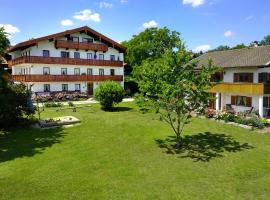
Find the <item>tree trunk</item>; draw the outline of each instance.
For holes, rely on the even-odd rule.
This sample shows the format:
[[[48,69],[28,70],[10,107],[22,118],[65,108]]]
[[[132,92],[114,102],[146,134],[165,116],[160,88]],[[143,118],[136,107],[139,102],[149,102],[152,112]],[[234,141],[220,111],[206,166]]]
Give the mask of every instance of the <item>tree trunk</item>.
[[[181,148],[182,144],[182,139],[179,133],[177,134],[176,135],[176,148],[179,149]]]

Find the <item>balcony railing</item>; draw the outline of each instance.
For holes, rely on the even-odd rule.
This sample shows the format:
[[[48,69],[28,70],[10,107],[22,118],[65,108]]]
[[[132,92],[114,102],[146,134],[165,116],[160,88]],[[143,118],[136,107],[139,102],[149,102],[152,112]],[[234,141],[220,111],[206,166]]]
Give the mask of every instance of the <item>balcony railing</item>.
[[[76,42],[64,40],[56,40],[55,43],[55,47],[58,48],[62,48],[79,49],[86,50],[101,51],[105,52],[108,51],[108,46],[104,44],[92,43]]]
[[[52,64],[71,65],[77,65],[96,66],[108,66],[119,67],[123,67],[123,62],[121,61],[104,60],[88,59],[69,58],[55,57],[51,57],[33,56],[23,56],[9,61],[8,63],[9,67],[16,65],[28,63],[48,64]]]
[[[112,76],[108,75],[12,75],[12,80],[15,82],[75,82],[80,81],[84,82],[103,81],[109,80],[116,81],[123,81],[123,76],[119,75]]]
[[[215,85],[211,90],[211,92],[218,93],[228,93],[241,94],[260,95],[266,94],[270,94],[270,86],[269,84],[257,83],[222,83]]]

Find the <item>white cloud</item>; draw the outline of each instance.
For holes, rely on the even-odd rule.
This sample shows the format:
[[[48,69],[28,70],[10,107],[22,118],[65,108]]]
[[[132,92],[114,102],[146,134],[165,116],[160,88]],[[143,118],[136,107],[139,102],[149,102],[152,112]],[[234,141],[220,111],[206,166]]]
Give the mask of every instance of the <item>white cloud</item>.
[[[211,46],[209,44],[206,44],[198,46],[194,49],[192,50],[197,53],[203,51],[201,52],[205,52],[211,49]]]
[[[76,14],[72,17],[75,19],[83,21],[90,21],[99,22],[101,21],[100,14],[98,13],[92,13],[92,11],[88,9],[86,9],[81,11],[74,13]]]
[[[61,20],[61,25],[64,26],[69,26],[73,25],[73,21],[69,19],[64,19],[66,20]]]
[[[182,1],[184,5],[191,4],[193,8],[194,7],[197,7],[204,4],[205,2],[205,0],[184,0]]]
[[[128,0],[120,0],[120,3],[124,4],[122,3],[128,3]]]
[[[234,32],[230,30],[229,30],[225,32],[224,35],[226,37],[230,37],[234,35]]]
[[[145,27],[146,29],[149,28],[154,28],[158,27],[158,23],[154,20],[150,20],[152,21],[146,22],[142,25],[144,29]]]
[[[112,5],[114,4],[110,3],[103,1],[104,2],[100,2],[99,5],[100,8],[111,8],[114,6]]]
[[[0,27],[3,27],[6,33],[9,34],[7,36],[10,40],[12,38],[12,34],[19,33],[20,32],[19,28],[16,27],[10,24],[0,24]]]

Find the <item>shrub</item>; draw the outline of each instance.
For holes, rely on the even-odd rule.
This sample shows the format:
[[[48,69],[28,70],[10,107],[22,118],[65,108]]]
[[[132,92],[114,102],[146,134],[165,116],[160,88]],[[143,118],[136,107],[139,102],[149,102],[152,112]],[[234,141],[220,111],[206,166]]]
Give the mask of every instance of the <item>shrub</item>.
[[[123,87],[119,84],[115,82],[111,81],[107,81],[103,83],[95,90],[94,95],[95,99],[99,101],[102,107],[102,109],[107,110],[111,110],[114,105],[121,102],[124,96],[124,92]]]
[[[62,104],[59,102],[47,102],[43,105],[48,108],[53,107],[62,107]]]
[[[68,105],[71,107],[74,107],[74,103],[70,101],[69,103],[68,101]]]

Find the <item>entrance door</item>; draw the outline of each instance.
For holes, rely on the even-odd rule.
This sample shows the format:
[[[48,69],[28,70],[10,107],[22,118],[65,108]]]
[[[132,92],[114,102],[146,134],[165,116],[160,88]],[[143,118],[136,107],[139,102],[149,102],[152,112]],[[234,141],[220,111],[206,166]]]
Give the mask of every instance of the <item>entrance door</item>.
[[[90,82],[88,83],[87,84],[87,91],[88,95],[93,95],[93,84],[94,83]]]

